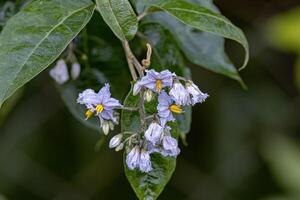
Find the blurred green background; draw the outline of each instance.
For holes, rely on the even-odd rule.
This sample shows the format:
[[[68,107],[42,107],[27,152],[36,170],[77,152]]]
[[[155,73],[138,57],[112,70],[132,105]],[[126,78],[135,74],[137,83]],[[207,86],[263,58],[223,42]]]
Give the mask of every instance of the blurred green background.
[[[229,79],[192,66],[193,80],[206,92],[210,93],[210,98],[204,104],[194,107],[192,129],[187,138],[188,146],[181,145],[182,153],[178,158],[177,167],[172,179],[159,199],[194,200],[300,200],[300,41],[300,0],[218,0],[214,3],[219,7],[223,14],[244,30],[250,43],[251,55],[249,66],[241,74],[248,87],[247,91],[243,90],[239,84]],[[27,200],[44,199],[63,200],[116,199],[131,200],[136,198],[123,172],[122,153],[117,153],[107,148],[108,138],[102,137],[96,132],[88,129],[76,121],[64,105],[46,70],[12,97],[0,112],[0,200]],[[241,62],[242,56],[240,47],[228,40],[226,44],[227,51],[236,64]],[[110,53],[110,48],[101,50],[102,58]],[[100,70],[107,70],[104,65]]]

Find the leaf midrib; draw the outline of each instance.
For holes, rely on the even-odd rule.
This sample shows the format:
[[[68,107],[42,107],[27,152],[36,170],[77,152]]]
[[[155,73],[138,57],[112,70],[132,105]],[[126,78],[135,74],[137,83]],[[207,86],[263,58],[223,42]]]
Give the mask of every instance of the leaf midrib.
[[[108,0],[109,8],[111,11],[113,15],[112,15],[114,18],[119,29],[121,33],[123,38],[121,39],[126,40],[126,37],[124,33],[123,35],[123,31],[121,26],[120,23],[119,23],[117,18],[115,14],[113,8],[112,10],[112,5],[110,0]],[[100,1],[102,0],[97,0]]]
[[[41,40],[41,41],[37,43],[37,44],[32,50],[29,55],[22,64],[21,64],[19,69],[10,83],[10,85],[11,85],[19,74],[27,62],[40,45],[44,42],[51,33],[61,25],[70,17],[78,12],[79,12],[88,8],[94,4],[91,4],[87,6],[79,9],[75,10],[65,17],[56,25],[51,29],[47,33]],[[0,100],[2,101],[6,98],[7,92],[8,91],[10,87],[7,87],[7,88],[4,93],[3,98]],[[1,102],[0,104],[1,106]]]
[[[202,12],[194,10],[190,10],[181,8],[168,8],[169,10],[182,11],[186,12],[195,13],[200,15],[209,16],[209,17],[217,19],[224,22],[225,23],[231,26],[235,26],[234,25],[223,18],[221,17],[219,17],[215,15],[209,14],[211,13]]]

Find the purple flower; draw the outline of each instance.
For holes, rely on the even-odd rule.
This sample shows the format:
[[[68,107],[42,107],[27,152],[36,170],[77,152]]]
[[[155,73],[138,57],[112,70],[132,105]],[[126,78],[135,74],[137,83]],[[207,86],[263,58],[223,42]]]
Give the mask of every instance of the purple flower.
[[[115,115],[114,114],[114,109],[122,107],[122,106],[117,99],[111,98],[110,88],[109,84],[105,84],[105,86],[97,93],[95,93],[93,89],[88,89],[79,94],[79,96],[77,100],[77,103],[82,104],[84,104],[88,110],[86,113],[86,117],[89,118],[95,113],[100,119],[101,125],[102,125],[104,121],[110,120],[115,123],[117,123],[117,119]]]
[[[161,71],[160,73],[155,71],[156,70],[146,70],[146,76],[145,76],[139,81],[134,85],[133,92],[134,95],[138,94],[138,93],[142,87],[145,87],[155,92],[161,92],[161,90],[165,87],[171,87],[173,83],[173,77],[177,75],[174,73],[172,73],[168,70]]]
[[[145,136],[146,140],[152,143],[153,144],[154,144],[158,143],[161,137],[161,135],[163,131],[163,127],[158,124],[159,123],[154,122],[150,124],[148,128],[145,132]]]
[[[139,167],[140,171],[145,172],[150,172],[152,170],[152,166],[150,158],[150,156],[149,152],[145,151],[146,150],[141,150],[140,157]]]
[[[191,101],[190,99],[190,95],[186,88],[179,82],[175,82],[173,85],[173,86],[169,93],[172,98],[176,103],[178,105],[189,105]]]
[[[139,146],[135,146],[129,153],[126,158],[126,163],[129,169],[133,170],[134,169],[138,169],[142,172],[148,172],[152,170],[151,159],[150,161],[150,156],[149,152],[142,149],[142,151]]]
[[[163,126],[169,121],[175,121],[175,119],[173,115],[173,113],[179,114],[183,112],[182,111],[181,107],[175,104],[174,103],[172,99],[166,92],[162,91],[158,97],[158,102],[159,102],[157,107],[159,118],[160,116],[161,125]]]
[[[126,158],[126,163],[129,169],[133,170],[134,169],[138,167],[139,167],[140,152],[140,148],[137,146],[133,148],[129,153]]]
[[[178,148],[178,144],[177,140],[169,135],[167,135],[163,137],[162,144],[163,148],[161,152],[162,155],[166,157],[166,156],[170,156],[175,157],[180,153],[180,149]]]
[[[121,144],[123,136],[122,134],[119,134],[117,135],[112,138],[111,139],[109,143],[109,148],[115,148]]]
[[[186,89],[191,96],[192,96],[191,100],[191,104],[194,105],[197,103],[201,103],[205,101],[208,96],[209,98],[209,95],[205,93],[201,92],[197,85],[195,85],[192,81],[188,81],[186,84]]]
[[[58,61],[53,69],[51,69],[49,73],[52,78],[57,82],[55,83],[61,84],[59,85],[63,84],[69,80],[69,76],[67,66],[64,60],[58,60]]]

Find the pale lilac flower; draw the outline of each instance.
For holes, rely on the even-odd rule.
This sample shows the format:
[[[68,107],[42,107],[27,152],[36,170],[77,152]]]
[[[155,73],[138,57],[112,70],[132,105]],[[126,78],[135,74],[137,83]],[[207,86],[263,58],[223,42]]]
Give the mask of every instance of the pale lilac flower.
[[[175,82],[173,85],[172,89],[170,90],[169,94],[176,103],[178,105],[189,105],[191,101],[190,99],[190,95],[186,88],[179,82]]]
[[[197,103],[201,103],[205,101],[209,96],[208,94],[201,92],[197,85],[195,85],[192,81],[188,81],[186,84],[186,89],[192,97],[191,100],[191,104],[194,105]]]
[[[140,156],[139,167],[140,171],[145,172],[149,172],[152,170],[151,159],[150,161],[150,156],[149,152],[145,151],[146,150],[141,150]]]
[[[117,99],[111,98],[110,88],[109,84],[105,84],[105,86],[97,93],[90,89],[88,89],[79,94],[77,101],[80,104],[84,104],[88,110],[86,114],[89,119],[95,111],[96,115],[100,118],[101,125],[102,123],[107,120],[111,120],[112,122],[117,123],[117,118],[114,114],[114,109],[122,107],[122,106]],[[109,123],[108,126],[109,128]]]
[[[166,126],[164,130],[162,136],[163,134],[162,141],[161,139],[160,143],[154,144],[150,142],[147,143],[147,149],[150,154],[154,153],[158,153],[165,157],[176,157],[180,152],[180,150],[178,146],[178,141],[174,138],[172,137],[170,132],[171,128],[168,126]]]
[[[79,76],[81,71],[81,67],[79,63],[73,63],[71,69],[71,76],[73,80],[76,80]]]
[[[126,163],[129,169],[132,170],[139,167],[140,155],[140,148],[137,146],[135,146],[129,153],[126,158]]]
[[[117,135],[112,138],[111,139],[109,143],[109,148],[115,148],[121,144],[123,136],[122,134],[119,134]]]
[[[148,172],[152,170],[151,159],[150,161],[150,156],[149,152],[142,149],[142,151],[139,146],[135,146],[129,153],[126,158],[126,163],[129,169],[131,170],[135,169],[139,169],[142,172]]]
[[[159,94],[158,98],[158,102],[159,102],[157,107],[159,118],[160,116],[161,125],[163,126],[169,121],[175,121],[175,119],[172,113],[176,113],[178,114],[182,113],[182,108],[181,110],[180,106],[176,105],[172,99],[166,92],[163,91]]]
[[[161,71],[160,73],[155,71],[156,70],[146,70],[146,76],[144,76],[139,82],[138,80],[134,86],[133,91],[133,93],[134,95],[139,94],[138,93],[142,87],[145,87],[155,92],[161,92],[161,90],[165,87],[171,87],[173,83],[173,77],[177,75],[174,73],[172,73],[168,70]]]
[[[49,73],[52,78],[59,84],[63,84],[69,80],[69,76],[67,66],[64,60],[58,60],[58,61],[54,67],[54,68],[51,69]]]
[[[161,154],[166,157],[166,156],[170,156],[175,157],[180,153],[180,149],[178,148],[178,144],[177,140],[169,135],[167,135],[163,137],[162,144],[163,150],[162,148]]]
[[[145,132],[145,136],[146,140],[152,143],[153,144],[154,144],[158,143],[161,137],[161,135],[163,131],[163,127],[158,124],[159,123],[154,122],[150,124],[148,128]]]

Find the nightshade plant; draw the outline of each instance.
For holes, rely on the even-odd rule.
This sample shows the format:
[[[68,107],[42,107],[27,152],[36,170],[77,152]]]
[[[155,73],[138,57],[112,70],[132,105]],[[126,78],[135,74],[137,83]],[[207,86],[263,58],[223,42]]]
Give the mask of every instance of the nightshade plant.
[[[190,129],[191,117],[191,106],[204,102],[208,95],[200,90],[191,79],[187,63],[192,63],[236,80],[243,86],[243,82],[234,66],[226,54],[224,48],[224,37],[233,40],[241,44],[245,50],[245,58],[241,69],[245,67],[248,61],[248,44],[243,32],[220,13],[210,0],[75,0],[32,0],[20,5],[9,1],[0,4],[0,22],[4,25],[0,37],[0,106],[21,87],[52,64],[49,74],[54,80],[63,100],[70,111],[80,122],[106,135],[112,131],[109,147],[118,151],[124,150],[124,167],[126,176],[139,199],[157,199],[175,170],[176,158],[180,152],[178,145],[179,136],[185,143],[185,138]],[[131,81],[131,88],[125,99],[121,101]],[[115,127],[120,124],[120,130]]]

